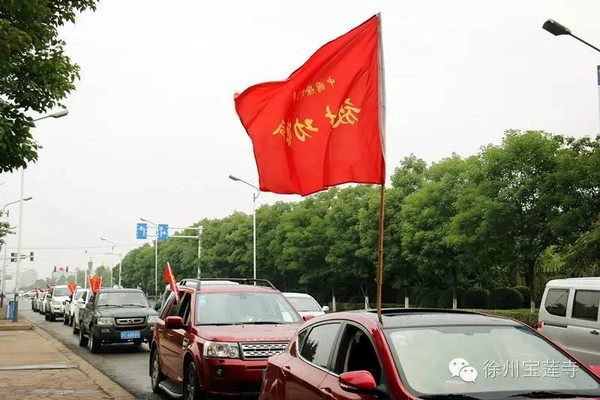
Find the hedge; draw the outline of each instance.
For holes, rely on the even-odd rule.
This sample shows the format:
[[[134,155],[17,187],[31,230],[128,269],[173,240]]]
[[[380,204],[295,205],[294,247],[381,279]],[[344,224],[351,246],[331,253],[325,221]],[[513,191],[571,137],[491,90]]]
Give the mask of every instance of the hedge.
[[[478,288],[472,288],[465,291],[462,297],[462,303],[463,307],[467,308],[484,309],[488,307],[488,293],[484,289]]]
[[[526,286],[514,286],[513,289],[517,290],[522,295],[523,299],[523,308],[529,308],[530,306],[530,288]]]
[[[494,315],[511,318],[515,319],[535,328],[537,324],[538,318],[538,312],[537,308],[532,314],[529,309],[513,309],[511,310],[472,310],[479,312],[487,314]]]
[[[456,291],[457,305],[459,309],[463,307],[462,301],[462,297],[465,292],[465,289],[461,287],[457,287],[456,289],[450,288],[447,289],[442,292],[438,299],[437,306],[439,308],[445,308],[450,309],[453,305],[453,293],[455,289]]]
[[[488,305],[490,309],[518,309],[522,307],[523,301],[523,296],[516,290],[512,288],[497,288],[492,291],[489,296]]]

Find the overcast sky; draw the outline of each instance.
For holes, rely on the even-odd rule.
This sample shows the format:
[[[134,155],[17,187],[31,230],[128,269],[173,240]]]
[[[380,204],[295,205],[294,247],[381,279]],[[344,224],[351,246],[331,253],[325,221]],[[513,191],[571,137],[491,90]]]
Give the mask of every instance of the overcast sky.
[[[88,260],[83,251],[102,252],[111,250],[98,238],[105,237],[122,245],[117,251],[125,251],[144,243],[135,239],[135,225],[140,217],[175,226],[186,226],[204,217],[223,217],[235,211],[252,212],[252,191],[247,187],[226,178],[231,173],[256,183],[257,175],[251,144],[234,111],[233,94],[259,82],[284,79],[323,44],[353,28],[377,12],[382,12],[387,98],[387,172],[389,176],[402,158],[413,152],[431,163],[453,153],[469,156],[487,143],[499,143],[505,130],[512,128],[543,130],[580,137],[599,132],[598,93],[595,71],[600,55],[569,37],[554,37],[540,28],[546,18],[553,18],[592,43],[600,44],[600,1],[477,1],[261,1],[199,1],[101,0],[95,13],[87,12],[61,31],[70,57],[82,67],[77,89],[64,101],[70,112],[66,118],[40,121],[33,134],[42,146],[38,163],[30,165],[25,174],[25,194],[35,198],[24,206],[23,247],[36,252],[36,262],[23,261],[22,268],[34,267],[44,276],[55,266],[81,266]],[[19,174],[0,174],[0,206],[19,197]],[[262,193],[258,204],[296,200],[300,197]],[[95,264],[115,262],[110,256],[94,255]],[[18,223],[18,207],[13,205],[10,220],[12,226]],[[16,234],[7,239],[11,252],[16,246]]]

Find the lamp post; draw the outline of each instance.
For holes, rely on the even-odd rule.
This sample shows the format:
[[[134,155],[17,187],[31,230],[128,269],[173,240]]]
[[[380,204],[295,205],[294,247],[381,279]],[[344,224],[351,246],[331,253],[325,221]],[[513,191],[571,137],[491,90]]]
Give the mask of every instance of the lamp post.
[[[121,287],[121,283],[122,263],[122,257],[120,253],[119,255],[119,271],[118,286]],[[110,243],[112,245],[111,248],[111,254],[115,255],[114,254],[114,248],[118,245],[114,242],[108,239],[104,238],[100,238],[100,240]],[[112,269],[111,271],[111,277],[112,275]]]
[[[23,195],[24,189],[24,166],[21,169],[21,185],[20,190],[19,213],[19,219],[17,235],[17,260],[15,286],[15,293],[13,317],[13,322],[18,322],[18,294],[20,287],[20,280],[21,250],[22,237],[23,227],[22,223],[23,219],[23,207],[24,199]],[[65,116],[68,114],[68,110],[64,109],[59,111],[33,120],[33,122],[52,117],[53,118],[60,118]]]
[[[229,178],[234,181],[238,181],[243,183],[255,189],[257,193],[253,193],[253,277],[255,280],[257,275],[256,246],[256,200],[260,194],[260,189],[257,187],[242,179],[230,174]]]
[[[158,251],[158,231],[155,238],[155,296],[158,296],[158,269],[157,265]],[[152,225],[157,228],[157,224],[153,222],[143,218],[140,218],[141,221],[148,223]]]
[[[595,50],[600,52],[600,48],[593,45],[573,34],[570,29],[555,21],[551,19],[549,19],[543,24],[542,28],[555,36],[567,35],[572,37]],[[600,65],[597,66],[598,87],[599,109],[599,118],[600,116]]]
[[[7,259],[7,242],[4,245],[4,250],[3,263],[1,277],[1,282],[0,303],[0,307],[3,307],[3,302],[5,295],[5,274]],[[3,206],[2,211],[2,216],[6,215],[6,220],[8,223],[9,211],[7,208],[9,206],[17,203],[21,200],[17,200],[8,203]],[[23,201],[28,201],[32,199],[31,195],[30,197],[24,198]]]

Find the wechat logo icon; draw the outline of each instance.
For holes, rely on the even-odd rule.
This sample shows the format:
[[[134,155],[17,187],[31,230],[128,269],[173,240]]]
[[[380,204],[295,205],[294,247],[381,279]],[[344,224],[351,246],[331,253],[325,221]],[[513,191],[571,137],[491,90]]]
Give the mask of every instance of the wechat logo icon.
[[[469,363],[466,359],[462,358],[455,358],[449,362],[448,367],[452,377],[459,377],[462,381],[467,382],[473,383],[476,379],[478,374],[477,370],[473,367],[469,365]]]

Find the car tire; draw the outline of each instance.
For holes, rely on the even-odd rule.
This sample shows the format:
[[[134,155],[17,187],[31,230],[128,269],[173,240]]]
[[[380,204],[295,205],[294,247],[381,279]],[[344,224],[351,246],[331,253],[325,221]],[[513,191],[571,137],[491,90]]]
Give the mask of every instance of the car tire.
[[[79,330],[77,324],[74,323],[74,321],[70,321],[72,322],[72,325],[73,329],[72,330],[73,334],[78,334]]]
[[[185,369],[184,375],[183,388],[183,396],[184,400],[203,400],[203,395],[202,397],[199,381],[196,367],[194,361],[190,361]]]
[[[93,330],[91,330],[89,335],[90,339],[90,351],[95,354],[100,353],[101,351],[101,341],[93,334]]]
[[[79,334],[79,346],[82,347],[87,347],[89,339],[85,335],[85,333],[82,325],[80,325]]]
[[[52,313],[50,311],[49,316],[49,321],[54,322],[56,320],[56,316]]]
[[[160,369],[158,349],[155,349],[151,354],[150,367],[151,369],[150,373],[151,381],[151,388],[154,393],[160,393],[161,391],[160,387],[158,386],[160,382],[165,378]]]
[[[68,324],[69,326],[73,326],[74,324],[74,320],[73,322],[74,316],[70,315],[69,318]]]
[[[68,314],[63,314],[63,323],[64,325],[68,325],[69,323],[69,321]]]
[[[46,321],[50,321],[50,318],[48,313],[44,313],[44,317]]]

